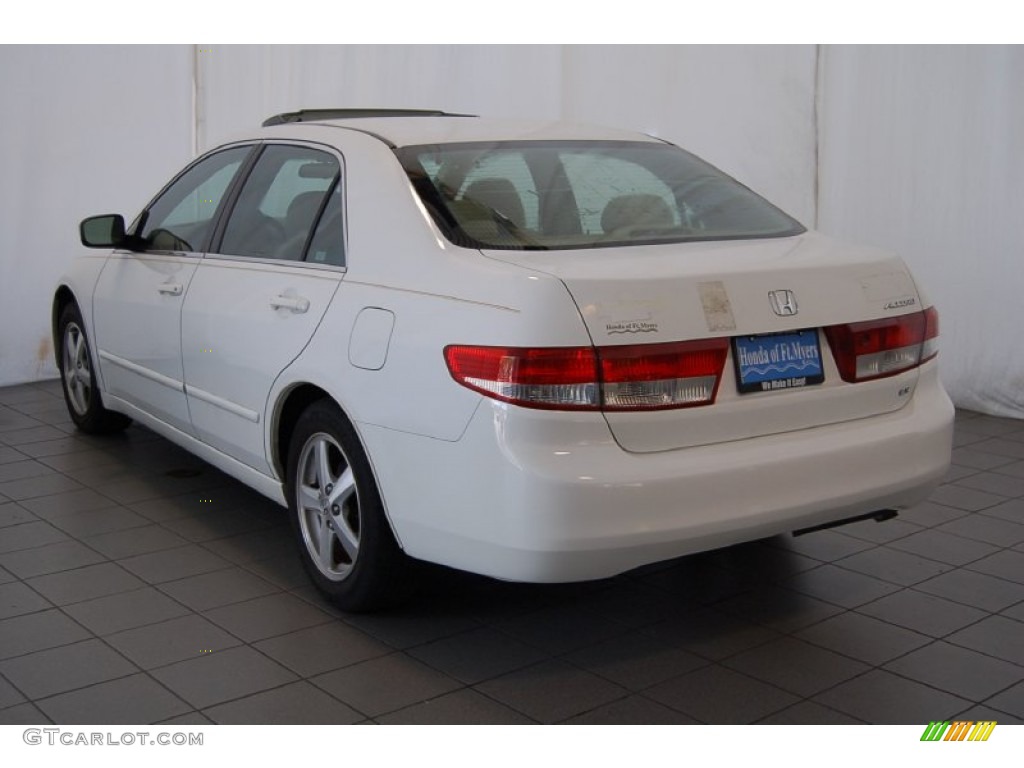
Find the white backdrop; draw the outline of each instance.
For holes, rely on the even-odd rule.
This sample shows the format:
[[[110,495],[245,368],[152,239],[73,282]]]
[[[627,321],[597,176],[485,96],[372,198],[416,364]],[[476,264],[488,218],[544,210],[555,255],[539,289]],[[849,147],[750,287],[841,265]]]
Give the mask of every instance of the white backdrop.
[[[0,102],[6,106],[0,133],[0,385],[53,376],[48,314],[52,284],[80,248],[76,224],[84,215],[117,211],[130,218],[172,173],[198,152],[251,129],[271,114],[303,107],[352,106],[435,108],[500,117],[567,118],[643,130],[681,144],[732,174],[808,224],[845,237],[896,248],[908,259],[938,304],[943,318],[943,375],[956,401],[973,407],[1024,416],[1021,345],[1011,337],[1008,314],[1019,281],[1010,263],[1022,252],[1021,169],[1022,49],[777,46],[256,46],[0,47]]]
[[[830,47],[824,50],[821,122],[820,205],[819,228],[829,233],[894,249],[904,257],[940,311],[942,379],[959,405],[1001,415],[1024,416],[1024,336],[1019,336],[1024,298],[1024,46],[882,47]]]
[[[205,49],[198,55],[200,146],[212,146],[276,113],[317,105],[434,108],[494,117],[580,120],[645,131],[678,143],[728,171],[803,220],[813,217],[815,47],[803,46],[352,46],[237,46]]]
[[[156,189],[191,153],[191,50],[189,46],[169,47],[0,46],[0,104],[4,105],[0,125],[0,385],[55,376],[50,326],[50,309],[55,282],[74,256],[84,251],[78,239],[78,222],[87,215],[113,212],[136,213]]]

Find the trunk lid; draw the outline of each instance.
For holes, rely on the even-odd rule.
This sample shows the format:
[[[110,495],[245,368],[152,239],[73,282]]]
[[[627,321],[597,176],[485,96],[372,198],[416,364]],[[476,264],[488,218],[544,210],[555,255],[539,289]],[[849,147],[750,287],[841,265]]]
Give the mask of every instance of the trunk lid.
[[[636,452],[660,451],[798,430],[895,411],[909,401],[918,376],[916,369],[885,379],[850,384],[841,379],[822,327],[905,314],[924,309],[911,276],[900,259],[874,249],[842,244],[813,232],[794,237],[559,251],[484,250],[487,257],[554,276],[565,283],[596,347],[809,331],[801,343],[818,338],[823,381],[819,384],[741,394],[736,363],[737,346],[731,345],[714,405],[661,411],[604,413],[612,432],[623,449]]]

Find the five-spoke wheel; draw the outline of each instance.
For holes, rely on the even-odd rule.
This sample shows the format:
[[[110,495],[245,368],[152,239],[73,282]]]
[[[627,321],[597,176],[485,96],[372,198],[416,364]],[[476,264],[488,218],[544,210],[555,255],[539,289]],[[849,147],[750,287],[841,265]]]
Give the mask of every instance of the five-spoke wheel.
[[[84,416],[88,410],[92,386],[92,376],[88,353],[83,332],[76,322],[72,321],[65,326],[63,338],[63,374],[64,386],[68,394],[69,405],[78,415]]]
[[[104,407],[97,382],[83,320],[76,304],[72,303],[65,306],[60,315],[57,338],[61,341],[57,359],[69,415],[78,428],[87,433],[107,433],[123,429],[131,423],[131,419],[121,414],[109,411]]]
[[[331,435],[321,432],[308,437],[299,457],[296,491],[296,502],[303,541],[311,558],[324,576],[333,581],[344,579],[355,565],[359,553],[361,524],[359,495],[353,471],[343,449]]]
[[[389,604],[409,592],[408,561],[398,545],[388,522],[372,470],[353,426],[332,401],[325,399],[311,404],[298,419],[292,432],[287,467],[287,495],[300,555],[306,570],[320,591],[341,607],[353,611],[368,610]]]

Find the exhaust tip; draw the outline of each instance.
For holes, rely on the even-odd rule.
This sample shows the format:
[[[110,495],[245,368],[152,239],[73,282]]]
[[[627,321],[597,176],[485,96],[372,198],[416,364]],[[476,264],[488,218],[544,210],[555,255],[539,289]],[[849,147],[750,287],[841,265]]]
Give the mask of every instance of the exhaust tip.
[[[792,535],[796,537],[817,531],[830,529],[871,519],[877,522],[883,522],[897,517],[899,513],[896,509],[884,509],[877,511],[842,519],[835,521],[793,531]]]

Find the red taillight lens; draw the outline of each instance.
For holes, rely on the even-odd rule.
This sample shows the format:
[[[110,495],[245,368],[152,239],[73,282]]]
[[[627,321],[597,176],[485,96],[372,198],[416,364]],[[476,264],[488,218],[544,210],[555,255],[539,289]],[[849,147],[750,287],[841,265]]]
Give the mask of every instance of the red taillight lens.
[[[937,354],[938,316],[934,307],[921,312],[878,320],[826,327],[824,330],[842,379],[848,382],[859,382],[895,375],[915,367]]]
[[[445,348],[444,355],[450,373],[457,382],[492,398],[528,407],[567,410],[651,410],[706,405],[714,402],[728,350],[727,338],[689,342],[598,348],[524,348],[453,345]]]
[[[599,407],[599,391],[595,350],[590,347],[568,348],[525,348],[452,345],[445,348],[444,354],[450,373],[457,382],[496,399],[536,408],[575,409],[595,409]]]

